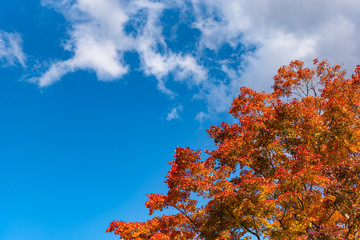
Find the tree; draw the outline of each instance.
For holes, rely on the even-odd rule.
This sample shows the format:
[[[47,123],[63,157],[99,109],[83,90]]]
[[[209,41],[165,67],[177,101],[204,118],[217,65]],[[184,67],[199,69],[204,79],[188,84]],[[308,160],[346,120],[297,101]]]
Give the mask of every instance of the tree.
[[[146,206],[152,213],[169,208],[177,210],[177,214],[160,216],[145,222],[133,222],[113,221],[107,230],[118,235],[123,239],[360,239],[360,232],[360,65],[349,79],[339,65],[331,66],[325,61],[315,59],[313,68],[307,68],[302,61],[293,61],[288,65],[280,68],[274,78],[273,92],[269,93],[260,92],[244,87],[240,88],[240,94],[233,102],[230,112],[237,120],[236,124],[223,123],[219,126],[211,126],[208,132],[215,143],[216,149],[212,151],[204,150],[209,156],[203,162],[200,150],[194,151],[187,148],[177,148],[166,179],[169,190],[167,194],[149,194]]]

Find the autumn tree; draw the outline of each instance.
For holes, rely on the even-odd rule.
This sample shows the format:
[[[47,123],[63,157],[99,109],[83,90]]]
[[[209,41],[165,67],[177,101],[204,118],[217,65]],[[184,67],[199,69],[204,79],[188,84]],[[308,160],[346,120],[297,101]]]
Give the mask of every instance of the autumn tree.
[[[122,239],[360,239],[360,65],[351,77],[347,77],[345,72],[339,65],[331,66],[325,61],[314,60],[314,68],[307,68],[302,61],[294,61],[280,68],[274,78],[273,91],[270,93],[260,92],[244,87],[240,89],[240,94],[233,102],[230,112],[237,120],[235,124],[223,123],[219,126],[211,126],[208,132],[215,143],[216,149],[212,151],[205,150],[209,157],[205,160],[201,160],[201,152],[183,148],[177,148],[165,182],[168,186],[168,194],[149,194],[146,206],[152,213],[169,208],[177,210],[177,214],[162,215],[145,222],[135,222],[113,221],[107,231],[116,233]]]

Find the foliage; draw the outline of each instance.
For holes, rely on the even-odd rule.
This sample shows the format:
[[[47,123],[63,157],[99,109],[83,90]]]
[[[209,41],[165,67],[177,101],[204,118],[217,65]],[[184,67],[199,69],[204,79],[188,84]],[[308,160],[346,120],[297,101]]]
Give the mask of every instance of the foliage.
[[[278,70],[271,93],[260,92],[244,87],[240,89],[240,94],[233,102],[230,112],[237,120],[236,124],[223,123],[219,126],[211,126],[208,131],[216,146],[216,150],[207,152],[210,156],[204,161],[200,159],[201,152],[183,148],[177,148],[166,179],[169,190],[167,194],[149,194],[146,206],[152,215],[155,210],[161,211],[167,208],[177,209],[178,214],[156,217],[146,222],[133,222],[113,221],[107,231],[115,233],[123,239],[290,239],[360,239],[360,154],[360,65],[349,79],[339,65],[331,66],[325,61],[314,60],[314,68],[306,68],[302,61],[294,61]],[[198,203],[199,196],[205,199]]]

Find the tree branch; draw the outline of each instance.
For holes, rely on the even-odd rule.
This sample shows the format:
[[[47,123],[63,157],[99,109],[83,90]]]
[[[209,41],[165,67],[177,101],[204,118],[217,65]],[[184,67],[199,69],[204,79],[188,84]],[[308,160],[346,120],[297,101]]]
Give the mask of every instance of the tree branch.
[[[238,220],[225,206],[224,208],[229,214],[236,222],[238,224],[247,231],[252,234],[256,237],[257,237],[258,240],[261,240],[260,236],[255,232],[251,230],[245,225],[239,221]]]

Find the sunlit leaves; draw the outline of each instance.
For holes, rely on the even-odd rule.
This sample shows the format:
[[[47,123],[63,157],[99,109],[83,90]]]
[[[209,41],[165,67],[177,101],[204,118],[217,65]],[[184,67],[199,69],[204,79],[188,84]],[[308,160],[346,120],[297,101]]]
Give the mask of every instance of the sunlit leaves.
[[[345,71],[338,65],[332,67],[325,61],[314,60],[315,68],[307,68],[302,61],[293,61],[287,66],[281,67],[274,77],[273,93],[257,92],[246,87],[240,88],[240,94],[233,102],[230,112],[237,120],[236,124],[223,123],[219,126],[211,126],[208,132],[215,143],[216,150],[206,152],[209,156],[205,161],[200,158],[201,152],[183,148],[177,148],[165,182],[170,190],[165,194],[149,194],[146,206],[152,213],[170,208],[174,209],[179,213],[174,215],[163,215],[142,223],[113,222],[107,231],[112,231],[123,239],[246,239],[250,237],[257,239],[358,239],[360,235],[360,72],[360,66],[350,78],[345,78]]]

